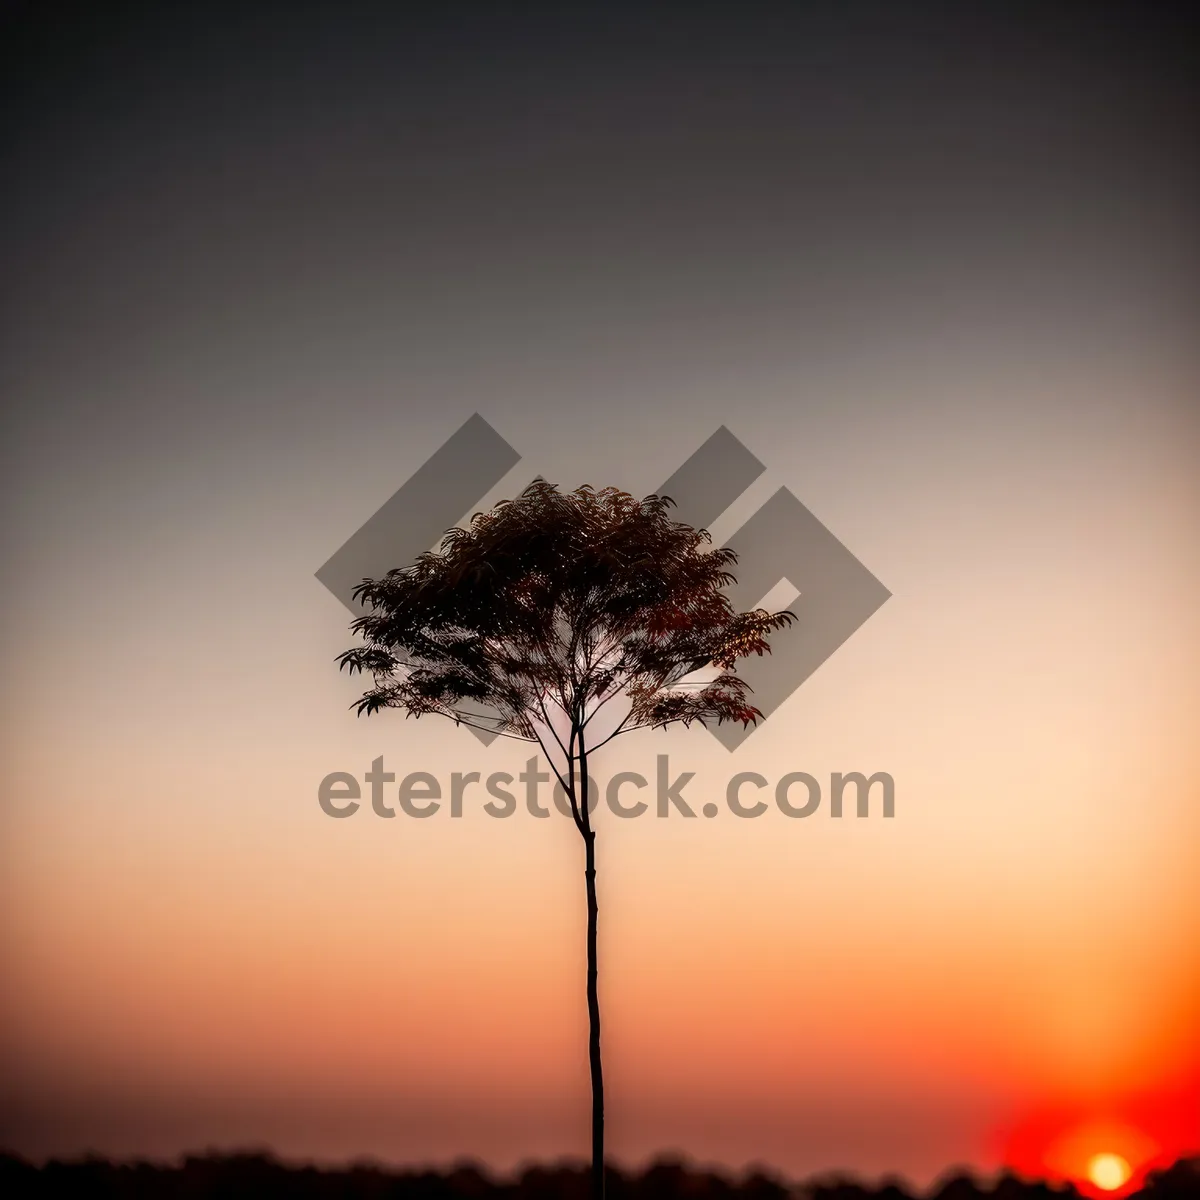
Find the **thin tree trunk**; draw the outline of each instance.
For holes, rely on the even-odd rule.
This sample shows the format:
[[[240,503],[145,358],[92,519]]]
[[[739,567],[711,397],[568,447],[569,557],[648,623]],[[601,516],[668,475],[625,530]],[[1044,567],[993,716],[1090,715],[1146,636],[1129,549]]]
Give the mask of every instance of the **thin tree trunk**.
[[[600,1016],[597,985],[597,918],[598,912],[595,881],[595,832],[589,829],[585,833],[586,859],[586,883],[588,916],[587,933],[587,997],[589,1017],[589,1054],[592,1094],[592,1200],[603,1200],[605,1191],[604,1168],[604,1099],[600,1036]]]
[[[596,889],[595,837],[590,818],[590,782],[588,774],[588,758],[582,726],[572,729],[572,750],[577,746],[579,767],[578,804],[580,827],[585,843],[585,872],[587,907],[587,999],[589,1019],[589,1059],[592,1094],[592,1200],[604,1200],[605,1190],[604,1136],[604,1098],[601,1050],[601,1030],[597,980],[598,976],[597,936],[598,910]],[[574,785],[573,764],[568,762],[568,776]]]

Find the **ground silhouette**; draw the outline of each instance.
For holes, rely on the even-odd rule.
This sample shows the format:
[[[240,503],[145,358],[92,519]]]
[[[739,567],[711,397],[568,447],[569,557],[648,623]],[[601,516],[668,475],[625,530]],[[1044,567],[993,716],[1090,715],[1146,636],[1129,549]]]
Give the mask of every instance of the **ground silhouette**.
[[[279,1197],[298,1200],[587,1200],[592,1189],[589,1164],[563,1164],[527,1167],[511,1178],[501,1178],[474,1164],[461,1164],[443,1172],[398,1170],[373,1165],[321,1168],[286,1164],[268,1154],[192,1155],[177,1163],[119,1162],[93,1157],[34,1165],[15,1155],[0,1153],[0,1194],[11,1200],[29,1197],[109,1197],[115,1200],[208,1200],[244,1200]],[[823,1176],[796,1183],[762,1169],[737,1176],[694,1167],[679,1159],[662,1159],[640,1173],[608,1168],[605,1188],[611,1200],[978,1200],[1073,1200],[1081,1194],[1071,1185],[1023,1179],[1009,1172],[980,1177],[957,1169],[922,1192],[893,1179],[871,1184],[847,1175]],[[1191,1157],[1150,1175],[1140,1190],[1127,1195],[1126,1200],[1200,1200],[1200,1157]]]

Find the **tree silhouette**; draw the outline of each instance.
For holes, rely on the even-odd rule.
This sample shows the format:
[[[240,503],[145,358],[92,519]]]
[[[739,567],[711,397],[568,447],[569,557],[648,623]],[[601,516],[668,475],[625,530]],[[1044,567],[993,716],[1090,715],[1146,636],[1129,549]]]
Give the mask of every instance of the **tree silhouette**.
[[[415,717],[436,713],[485,732],[540,744],[570,805],[571,815],[584,843],[587,914],[587,994],[592,1102],[592,1191],[596,1200],[604,1193],[604,1110],[597,975],[597,917],[595,845],[587,757],[616,736],[634,729],[711,721],[755,722],[762,714],[747,702],[748,685],[734,670],[737,660],[769,651],[767,635],[795,620],[792,612],[735,612],[725,594],[737,556],[729,549],[709,549],[709,533],[669,519],[669,497],[636,498],[615,488],[563,491],[540,478],[513,499],[447,532],[438,548],[376,580],[364,580],[353,594],[369,611],[350,626],[365,643],[338,656],[339,667],[373,676],[373,685],[354,705],[359,715],[396,707]]]

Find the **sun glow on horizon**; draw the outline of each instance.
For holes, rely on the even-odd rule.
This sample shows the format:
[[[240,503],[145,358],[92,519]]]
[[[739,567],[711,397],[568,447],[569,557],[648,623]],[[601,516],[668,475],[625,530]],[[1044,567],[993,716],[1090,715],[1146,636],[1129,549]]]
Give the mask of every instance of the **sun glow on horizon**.
[[[1099,1188],[1106,1191],[1113,1191],[1124,1185],[1130,1178],[1132,1173],[1128,1162],[1120,1155],[1109,1152],[1095,1154],[1090,1160],[1087,1169],[1088,1179]]]
[[[1195,1152],[1194,1116],[1197,1093],[1194,1083],[1178,1088],[1164,1088],[1156,1094],[1129,1097],[1124,1103],[1108,1103],[1102,1116],[1075,1108],[1050,1109],[1030,1114],[1007,1132],[1000,1158],[1024,1176],[1073,1184],[1082,1195],[1095,1198],[1124,1196],[1142,1185],[1149,1172],[1167,1167],[1179,1157]]]

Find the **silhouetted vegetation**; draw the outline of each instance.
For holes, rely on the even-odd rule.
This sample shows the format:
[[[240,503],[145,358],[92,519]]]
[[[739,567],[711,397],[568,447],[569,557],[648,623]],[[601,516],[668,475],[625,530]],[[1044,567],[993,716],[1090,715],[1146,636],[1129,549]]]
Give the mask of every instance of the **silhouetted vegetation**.
[[[264,1154],[192,1156],[172,1166],[145,1162],[118,1163],[94,1157],[68,1161],[52,1160],[39,1168],[15,1156],[0,1154],[0,1194],[8,1199],[30,1197],[111,1197],[115,1200],[203,1200],[210,1197],[234,1200],[279,1196],[296,1200],[549,1200],[588,1200],[591,1188],[589,1165],[530,1166],[511,1178],[498,1177],[473,1164],[461,1164],[445,1172],[392,1170],[372,1165],[326,1168],[290,1165]],[[611,1200],[918,1200],[1073,1200],[1080,1195],[1072,1185],[1022,1179],[1007,1171],[987,1178],[956,1170],[921,1193],[894,1179],[872,1184],[846,1176],[825,1176],[798,1183],[761,1171],[739,1176],[694,1168],[678,1160],[660,1160],[639,1174],[608,1167],[605,1188]],[[1192,1157],[1150,1175],[1142,1188],[1124,1200],[1197,1200],[1200,1196],[1200,1157]]]
[[[559,782],[584,845],[587,914],[586,973],[592,1106],[592,1197],[605,1200],[604,1099],[598,986],[596,856],[587,757],[620,734],[639,729],[733,721],[748,727],[763,715],[748,702],[749,684],[735,672],[738,660],[770,652],[769,635],[795,621],[792,612],[735,611],[727,594],[737,554],[729,548],[709,549],[709,533],[670,519],[671,499],[654,495],[641,500],[615,488],[582,487],[567,493],[539,478],[516,498],[474,515],[468,527],[448,530],[439,549],[356,587],[353,597],[370,611],[351,624],[363,643],[338,656],[339,667],[374,679],[355,707],[360,716],[395,707],[413,718],[436,714],[485,733],[538,744]],[[709,667],[716,671],[712,679],[695,678]]]

